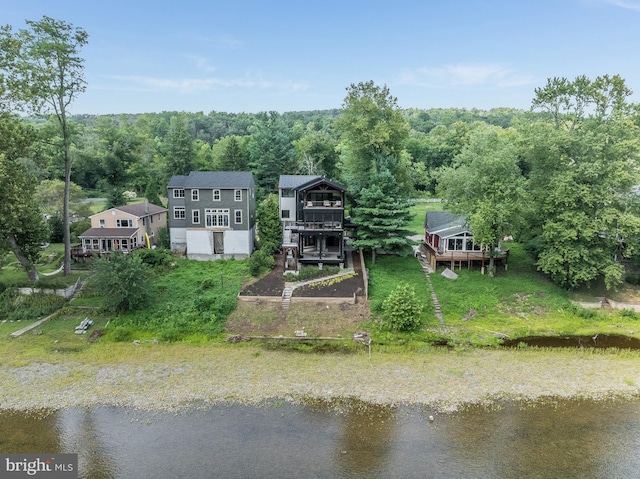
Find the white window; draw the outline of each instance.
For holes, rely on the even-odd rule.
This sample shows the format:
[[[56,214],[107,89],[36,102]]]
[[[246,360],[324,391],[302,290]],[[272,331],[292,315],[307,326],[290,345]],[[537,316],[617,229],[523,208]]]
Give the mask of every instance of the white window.
[[[132,220],[130,219],[117,219],[116,222],[116,226],[119,227],[132,227],[133,225]]]
[[[194,224],[198,224],[200,223],[200,219],[199,210],[192,210],[192,223]]]
[[[449,238],[448,241],[448,248],[446,248],[450,251],[462,251],[463,249],[463,238]]]
[[[295,196],[294,191],[293,189],[282,189],[281,192],[281,197],[293,197]]]
[[[121,242],[121,249],[126,250],[128,250],[128,240],[126,239],[122,239]]]
[[[242,224],[242,210],[235,210],[235,224]]]
[[[221,194],[219,189],[214,189],[213,192],[213,201],[220,201],[221,199]]]
[[[174,207],[173,214],[173,218],[176,219],[185,219],[186,215],[185,207]]]
[[[198,189],[194,189],[192,190],[191,191],[191,197],[192,201],[199,201],[199,191]]]
[[[281,210],[281,218],[284,219],[289,219],[290,217],[290,211],[288,210]]]
[[[238,189],[237,188],[234,192],[234,197],[235,201],[242,201],[242,190]]]
[[[104,228],[105,226],[105,221],[104,219],[100,219],[99,222],[99,226],[100,228]]]
[[[183,189],[174,189],[173,192],[173,197],[176,198],[184,198],[185,196],[185,190]]]
[[[206,227],[229,227],[229,209],[205,209],[205,223]]]

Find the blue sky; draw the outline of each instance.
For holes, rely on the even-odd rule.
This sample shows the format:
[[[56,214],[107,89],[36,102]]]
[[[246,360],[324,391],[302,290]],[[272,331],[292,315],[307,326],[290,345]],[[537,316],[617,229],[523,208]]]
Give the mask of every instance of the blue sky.
[[[45,15],[85,28],[90,39],[82,54],[86,61],[87,90],[72,104],[72,113],[138,113],[171,110],[195,112],[222,112],[294,111],[340,108],[349,84],[369,80],[388,86],[402,108],[442,108],[455,107],[489,109],[495,107],[529,108],[535,87],[544,86],[547,78],[621,74],[631,89],[640,91],[640,0],[400,0],[390,1],[366,0],[280,1],[158,0],[152,1],[0,0],[0,24],[10,24],[16,29],[25,28],[24,19],[36,20]]]

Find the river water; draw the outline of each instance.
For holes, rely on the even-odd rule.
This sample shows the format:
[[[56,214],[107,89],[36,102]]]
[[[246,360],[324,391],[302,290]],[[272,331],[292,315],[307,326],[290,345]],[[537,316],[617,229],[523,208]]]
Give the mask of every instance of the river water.
[[[0,414],[0,453],[65,452],[79,454],[79,471],[82,478],[467,478],[631,478],[640,476],[640,401],[611,401],[547,400],[533,404],[509,402],[490,408],[475,406],[451,413],[439,413],[418,407],[378,407],[355,402],[297,405],[275,401],[260,407],[233,404],[212,406],[179,413],[155,413],[112,407],[64,410],[39,414],[4,412]]]

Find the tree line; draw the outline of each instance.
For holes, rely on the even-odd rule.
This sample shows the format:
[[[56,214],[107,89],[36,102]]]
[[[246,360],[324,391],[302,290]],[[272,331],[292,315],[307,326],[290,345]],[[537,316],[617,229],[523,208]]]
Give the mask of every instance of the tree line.
[[[69,115],[70,104],[85,88],[80,51],[89,38],[82,29],[44,16],[16,33],[7,25],[0,30],[0,130],[2,198],[0,209],[1,246],[13,251],[28,271],[36,253],[29,246],[43,239],[37,211],[59,216],[66,247],[71,238],[70,216],[84,214],[83,194],[107,196],[109,207],[126,203],[126,191],[147,197],[151,203],[161,203],[169,177],[197,170],[253,171],[261,199],[276,191],[280,174],[320,174],[347,186],[353,220],[359,225],[354,244],[370,251],[375,262],[375,251],[406,252],[409,198],[421,195],[442,196],[448,209],[467,216],[474,235],[491,251],[504,235],[513,234],[535,258],[537,267],[558,284],[571,289],[603,277],[611,288],[621,281],[624,271],[622,260],[637,256],[638,216],[638,106],[629,101],[631,91],[620,76],[552,80],[533,91],[531,109],[401,109],[388,88],[370,81],[349,85],[341,109],[280,113],[170,112],[117,115]],[[6,207],[19,201],[23,208]]]

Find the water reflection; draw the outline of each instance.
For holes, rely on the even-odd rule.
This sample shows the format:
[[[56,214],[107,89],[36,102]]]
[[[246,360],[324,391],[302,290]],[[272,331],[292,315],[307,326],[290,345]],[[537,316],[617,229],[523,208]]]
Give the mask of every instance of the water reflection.
[[[32,415],[10,412],[0,413],[0,451],[5,452],[75,452],[79,454],[80,478],[211,478],[311,477],[324,478],[385,478],[389,477],[488,478],[599,478],[636,477],[640,463],[640,401],[595,402],[591,401],[548,401],[543,404],[506,403],[492,409],[474,407],[452,414],[437,414],[433,423],[427,418],[433,411],[412,407],[391,408],[366,405],[355,402],[297,405],[274,402],[259,408],[236,405],[221,405],[180,414],[154,413],[108,407],[66,410],[42,415]]]

